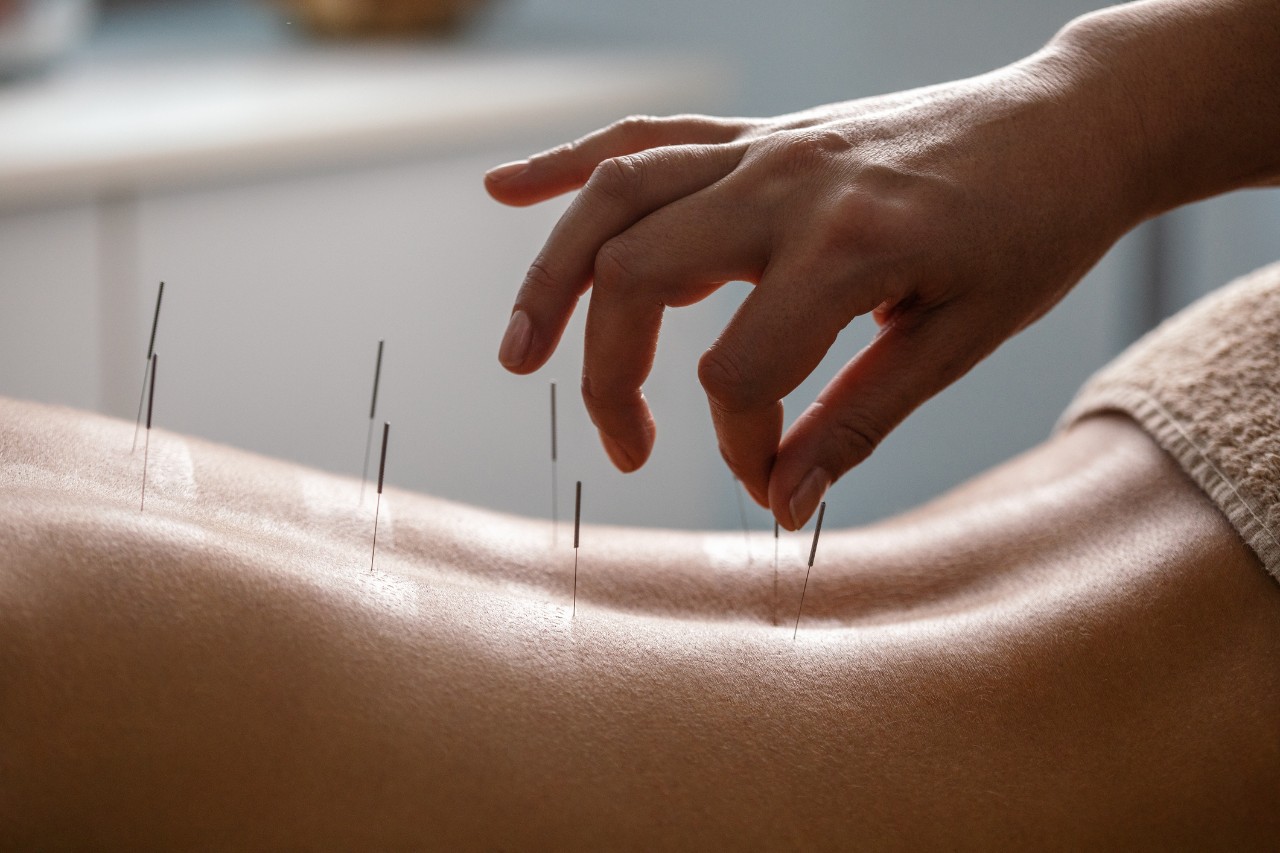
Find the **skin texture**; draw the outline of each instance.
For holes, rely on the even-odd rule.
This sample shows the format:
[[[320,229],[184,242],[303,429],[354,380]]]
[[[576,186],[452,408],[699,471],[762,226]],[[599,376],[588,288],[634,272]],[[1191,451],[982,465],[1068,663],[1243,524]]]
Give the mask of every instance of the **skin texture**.
[[[797,639],[791,639],[809,537],[784,535],[775,583],[770,535],[753,536],[749,554],[740,534],[583,527],[577,617],[571,620],[572,533],[390,488],[384,493],[375,572],[368,569],[373,500],[359,507],[359,483],[154,430],[150,442],[146,513],[138,511],[142,453],[129,454],[133,425],[78,412],[0,400],[0,846],[127,848],[755,849],[1268,848],[1280,827],[1280,591],[1212,505],[1144,434],[1122,417],[1095,417],[924,508],[864,529],[823,532]]]
[[[725,461],[754,498],[790,530],[811,517],[828,485],[860,461],[909,413],[1056,304],[1121,235],[1145,219],[1198,198],[1280,179],[1280,5],[1271,0],[1149,0],[1104,10],[1071,23],[1039,53],[976,78],[773,118],[633,117],[555,149],[491,170],[485,185],[499,202],[522,205],[581,188],[534,262],[518,293],[498,360],[517,374],[537,370],[554,351],[578,299],[590,289],[581,394],[610,458],[624,472],[641,467],[653,448],[656,427],[641,390],[652,364],[663,310],[699,301],[730,279],[757,285],[697,366]],[[872,342],[843,368],[784,435],[781,399],[811,373],[851,318],[872,312],[882,328]]]

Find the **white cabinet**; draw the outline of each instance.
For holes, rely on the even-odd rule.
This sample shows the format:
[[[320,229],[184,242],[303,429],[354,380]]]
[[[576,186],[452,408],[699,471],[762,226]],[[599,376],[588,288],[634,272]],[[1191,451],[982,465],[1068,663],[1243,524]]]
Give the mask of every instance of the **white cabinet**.
[[[0,394],[85,408],[95,408],[99,403],[100,373],[100,300],[96,284],[97,220],[91,207],[83,205],[19,213],[0,214]]]
[[[707,513],[719,484],[713,441],[691,366],[714,331],[708,314],[682,316],[651,385],[655,405],[671,424],[696,423],[696,431],[674,427],[665,433],[653,466],[626,478],[610,469],[577,398],[582,311],[550,366],[531,378],[510,376],[496,361],[497,348],[520,277],[563,207],[563,201],[524,210],[504,209],[486,196],[479,181],[484,169],[515,151],[490,154],[436,158],[196,192],[143,196],[138,203],[139,253],[136,322],[129,338],[144,343],[156,281],[168,282],[160,331],[156,418],[164,426],[334,470],[358,474],[362,459],[377,340],[387,340],[377,418],[393,423],[388,468],[389,482],[523,514],[546,515],[550,502],[548,379],[559,379],[560,507],[571,507],[574,479],[586,480],[587,515],[594,520],[712,523]],[[107,385],[107,409],[132,416],[142,358],[130,348],[119,368],[124,381]]]
[[[657,59],[441,56],[394,52],[285,56],[251,62],[178,65],[173,71],[116,65],[0,92],[0,160],[0,393],[91,408],[129,419],[136,414],[156,287],[167,282],[157,344],[156,425],[345,473],[360,473],[376,344],[388,341],[378,417],[394,422],[387,478],[395,484],[524,514],[547,515],[550,505],[548,379],[560,382],[560,507],[570,507],[574,479],[586,481],[585,515],[595,521],[701,525],[717,523],[722,473],[691,366],[718,326],[709,311],[677,317],[650,387],[655,406],[668,422],[654,465],[628,478],[611,470],[577,398],[582,313],[552,363],[534,378],[511,377],[496,362],[497,346],[524,271],[564,206],[563,199],[520,211],[502,207],[483,193],[484,169],[583,133],[628,112],[705,109],[716,84],[706,68]]]

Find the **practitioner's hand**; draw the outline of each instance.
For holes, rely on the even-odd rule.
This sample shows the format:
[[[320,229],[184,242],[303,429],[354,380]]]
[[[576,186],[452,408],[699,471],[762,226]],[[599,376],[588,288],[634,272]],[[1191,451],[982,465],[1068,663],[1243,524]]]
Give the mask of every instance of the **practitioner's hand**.
[[[971,80],[764,120],[701,117],[631,118],[525,161],[494,168],[485,179],[489,193],[502,202],[522,206],[582,187],[549,238],[521,286],[499,358],[516,373],[533,372],[551,356],[579,297],[595,282],[586,324],[582,395],[610,458],[624,472],[639,468],[651,452],[656,428],[640,388],[652,366],[663,310],[700,301],[727,280],[744,280],[757,285],[697,367],[710,404],[723,457],[755,499],[791,530],[806,521],[831,482],[865,458],[901,419],[1055,304],[1140,215],[1130,108],[1058,51],[1048,49],[1024,62]],[[881,327],[873,342],[849,361],[784,436],[781,399],[813,370],[851,318],[871,312]]]

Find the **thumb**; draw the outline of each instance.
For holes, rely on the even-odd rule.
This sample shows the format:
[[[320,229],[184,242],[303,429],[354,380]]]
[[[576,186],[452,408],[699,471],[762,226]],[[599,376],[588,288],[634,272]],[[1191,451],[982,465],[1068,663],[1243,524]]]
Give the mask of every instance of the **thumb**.
[[[870,455],[888,433],[921,404],[964,374],[1001,341],[991,339],[989,318],[984,320],[950,302],[927,311],[894,318],[861,353],[848,362],[783,437],[769,481],[769,502],[780,525],[795,530],[806,522],[831,484]]]

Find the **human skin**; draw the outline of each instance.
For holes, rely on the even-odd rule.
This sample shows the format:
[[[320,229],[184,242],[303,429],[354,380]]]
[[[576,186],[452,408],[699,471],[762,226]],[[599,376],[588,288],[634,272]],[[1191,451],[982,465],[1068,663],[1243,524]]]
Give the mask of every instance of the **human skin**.
[[[771,535],[753,535],[749,555],[740,534],[583,527],[577,612],[573,616],[570,530],[484,511],[387,487],[382,500],[378,553],[371,573],[372,496],[359,507],[359,483],[156,430],[150,435],[146,512],[139,511],[142,452],[129,454],[134,425],[68,410],[0,400],[0,846],[11,848],[453,849],[1071,849],[1268,848],[1280,826],[1280,591],[1215,508],[1141,431],[1120,416],[1094,417],[930,505],[864,529],[823,532],[796,637],[792,639],[809,537],[783,535],[775,588]]]
[[[907,414],[1056,304],[1121,235],[1150,216],[1206,196],[1280,180],[1280,5],[1272,0],[1149,0],[1102,10],[1068,24],[1044,49],[1023,61],[968,80],[822,107],[776,118],[632,117],[574,142],[490,171],[485,184],[495,199],[518,206],[582,188],[536,258],[518,293],[498,358],[511,371],[527,374],[541,366],[555,349],[578,299],[592,288],[585,329],[582,397],[611,459],[624,472],[640,467],[653,449],[656,426],[643,396],[664,310],[701,300],[729,279],[757,285],[698,365],[723,457],[754,499],[791,530],[810,517],[831,482],[864,459]],[[783,435],[782,399],[813,371],[852,317],[872,312],[882,328]]]

